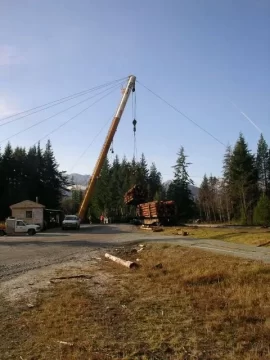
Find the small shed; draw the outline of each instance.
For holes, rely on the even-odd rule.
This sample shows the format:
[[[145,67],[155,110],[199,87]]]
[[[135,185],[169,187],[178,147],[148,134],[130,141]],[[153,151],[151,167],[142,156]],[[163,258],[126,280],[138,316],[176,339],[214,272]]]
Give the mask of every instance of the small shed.
[[[41,228],[43,228],[44,220],[44,212],[45,206],[36,202],[30,201],[31,200],[26,200],[19,203],[10,206],[10,207],[12,213],[12,217],[14,217],[22,220],[29,224],[37,224],[41,226]]]

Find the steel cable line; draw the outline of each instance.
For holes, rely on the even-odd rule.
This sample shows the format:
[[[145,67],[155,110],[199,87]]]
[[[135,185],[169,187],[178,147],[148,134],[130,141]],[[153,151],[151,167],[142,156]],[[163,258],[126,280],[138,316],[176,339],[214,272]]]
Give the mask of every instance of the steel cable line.
[[[54,103],[57,102],[67,99],[68,102],[69,98],[73,98],[74,96],[78,96],[82,95],[91,91],[98,90],[103,87],[111,85],[114,83],[123,81],[127,79],[127,77],[125,77],[109,82],[105,83],[101,85],[96,86],[92,88],[87,89],[83,91],[75,93],[65,97],[46,103],[42,105],[37,106],[33,108],[14,114],[8,116],[0,119],[0,121],[2,121],[16,116],[21,115],[26,113],[37,109]]]
[[[178,113],[194,124],[196,126],[211,137],[215,140],[220,144],[226,147],[226,145],[221,141],[213,135],[208,131],[202,127],[197,123],[178,109],[163,98],[137,80],[136,82],[158,98],[165,103],[170,107],[176,111]]]
[[[47,105],[50,105],[46,107],[32,112],[19,117],[20,118],[13,119],[5,123],[1,124],[0,123],[0,127],[17,121],[21,119],[32,115],[58,105],[74,99],[81,96],[85,95],[89,93],[100,89],[116,83],[119,84],[123,81],[123,79],[119,79],[109,83],[110,84],[106,84],[95,87],[76,94],[71,95],[67,97],[51,102],[25,111],[20,113],[9,116],[0,120],[1,121],[5,120],[12,117],[34,110]]]
[[[120,84],[116,84],[108,89],[103,90],[103,91],[85,99],[67,108],[40,121],[10,136],[2,140],[0,143],[1,144],[6,141],[7,141],[16,136],[38,125],[55,117],[60,114],[65,112],[70,109],[83,103],[105,92],[112,89],[112,88],[115,89]]]
[[[102,127],[99,131],[94,137],[86,148],[77,159],[76,161],[70,169],[69,173],[71,173],[77,164],[78,162],[86,153],[93,144],[98,137],[106,127],[113,117],[114,115],[113,113],[112,115],[108,120]]]
[[[48,133],[40,139],[33,145],[35,145],[39,143],[43,140],[49,136],[53,133],[55,132],[68,123],[72,120],[77,117],[84,112],[109,95],[116,89],[116,87],[108,93],[103,96],[87,107],[82,110],[78,113],[70,118],[66,121],[58,126],[58,127],[54,129],[50,132]]]

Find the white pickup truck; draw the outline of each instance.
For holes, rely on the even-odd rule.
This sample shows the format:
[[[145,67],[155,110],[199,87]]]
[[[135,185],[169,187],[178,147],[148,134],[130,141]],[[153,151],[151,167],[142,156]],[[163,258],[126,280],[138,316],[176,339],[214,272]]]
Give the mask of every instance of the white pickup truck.
[[[7,235],[26,234],[30,235],[34,235],[42,229],[39,225],[31,224],[27,224],[22,220],[14,218],[8,218],[5,223],[5,226],[0,228],[0,236]]]
[[[66,215],[62,223],[62,230],[71,229],[80,229],[80,219],[75,215]]]

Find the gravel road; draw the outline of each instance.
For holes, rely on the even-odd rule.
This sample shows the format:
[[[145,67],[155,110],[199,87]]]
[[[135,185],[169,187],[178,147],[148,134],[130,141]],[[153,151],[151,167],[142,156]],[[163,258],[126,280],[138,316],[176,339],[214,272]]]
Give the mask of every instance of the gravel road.
[[[114,225],[104,226],[95,226],[82,226],[81,231],[64,231],[60,230],[41,233],[31,237],[27,236],[0,237],[0,282],[7,280],[31,270],[43,268],[52,265],[64,263],[81,258],[98,250],[108,248],[112,246],[116,246],[122,241],[130,241],[138,239],[138,235],[134,231],[133,227],[128,225],[112,226]]]
[[[84,225],[79,232],[77,231],[70,231],[64,232],[60,230],[44,232],[33,237],[26,236],[8,237],[0,237],[0,282],[6,281],[32,270],[45,268],[54,265],[67,263],[71,261],[77,261],[86,257],[90,257],[98,251],[101,252],[108,248],[118,246],[122,244],[143,241],[174,243],[184,246],[197,248],[223,254],[231,255],[270,263],[270,248],[260,248],[253,246],[224,242],[224,241],[205,239],[202,240],[176,236],[165,236],[160,233],[154,233],[146,231],[137,231],[136,228],[130,225]]]

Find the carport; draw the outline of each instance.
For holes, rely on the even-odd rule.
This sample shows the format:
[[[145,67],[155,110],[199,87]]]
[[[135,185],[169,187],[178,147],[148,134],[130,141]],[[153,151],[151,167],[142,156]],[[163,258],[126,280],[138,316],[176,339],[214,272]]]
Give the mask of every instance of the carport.
[[[60,227],[64,217],[64,214],[62,210],[48,209],[44,209],[44,228],[47,229],[53,228]]]

